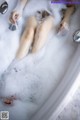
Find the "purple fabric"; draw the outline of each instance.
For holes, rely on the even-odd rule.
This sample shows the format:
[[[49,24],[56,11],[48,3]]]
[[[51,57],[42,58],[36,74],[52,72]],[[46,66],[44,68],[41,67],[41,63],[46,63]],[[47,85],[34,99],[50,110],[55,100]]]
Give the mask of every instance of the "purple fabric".
[[[58,3],[71,4],[80,4],[80,0],[52,0],[51,3]]]

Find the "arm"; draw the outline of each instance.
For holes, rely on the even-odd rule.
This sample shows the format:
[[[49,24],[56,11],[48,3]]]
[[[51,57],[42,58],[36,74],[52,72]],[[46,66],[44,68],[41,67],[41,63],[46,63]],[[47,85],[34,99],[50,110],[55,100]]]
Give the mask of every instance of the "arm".
[[[28,0],[20,0],[21,5],[22,3],[23,8],[23,10]]]
[[[59,32],[60,31],[63,29],[64,29],[68,30],[69,26],[70,18],[72,14],[73,14],[75,9],[75,5],[67,5],[67,10],[66,10],[62,20],[60,24]]]
[[[23,10],[28,0],[18,0],[17,7],[16,5],[15,9],[19,9]]]
[[[69,22],[70,18],[74,11],[75,10],[75,6],[73,5],[67,5],[67,10],[66,11],[63,19],[68,22]]]
[[[18,18],[22,17],[22,13],[25,6],[28,0],[18,0],[17,6],[15,8],[12,12],[9,19],[11,23],[15,23],[20,19]]]

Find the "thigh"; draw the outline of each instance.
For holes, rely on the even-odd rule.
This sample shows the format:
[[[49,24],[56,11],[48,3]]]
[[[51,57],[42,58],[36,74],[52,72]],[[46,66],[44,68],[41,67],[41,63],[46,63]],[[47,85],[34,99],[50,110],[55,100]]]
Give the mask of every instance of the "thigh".
[[[33,41],[34,37],[35,30],[37,26],[37,22],[35,17],[33,16],[28,19],[27,24],[23,33],[20,41],[20,45],[17,53],[16,58],[20,59],[26,56],[28,53]]]
[[[44,45],[46,41],[50,31],[52,28],[54,24],[54,18],[51,16],[50,16],[46,18],[42,23],[38,25],[36,32],[33,46],[32,51],[32,53],[34,53],[40,50]]]

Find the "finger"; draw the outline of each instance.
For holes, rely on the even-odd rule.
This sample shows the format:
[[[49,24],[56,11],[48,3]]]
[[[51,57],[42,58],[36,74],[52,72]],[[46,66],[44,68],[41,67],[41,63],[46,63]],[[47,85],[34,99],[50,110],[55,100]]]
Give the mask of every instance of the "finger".
[[[9,19],[11,23],[15,23],[15,20],[13,18],[13,14],[15,13],[12,12]]]
[[[63,24],[61,23],[59,27],[58,32],[62,30],[63,28]]]
[[[15,22],[12,18],[11,16],[9,19],[9,21],[14,24],[15,24]]]
[[[15,13],[14,15],[13,13],[13,20],[16,22],[19,18],[20,17],[19,13]]]
[[[13,13],[12,18],[14,21],[15,23],[16,21],[16,15],[17,14]]]
[[[64,28],[63,24],[60,28],[60,31],[64,29]]]

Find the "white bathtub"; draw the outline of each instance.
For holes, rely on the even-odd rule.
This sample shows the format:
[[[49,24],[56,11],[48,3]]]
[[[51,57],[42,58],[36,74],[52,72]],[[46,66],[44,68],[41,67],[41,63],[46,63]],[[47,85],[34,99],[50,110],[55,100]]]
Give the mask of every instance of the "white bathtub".
[[[0,87],[3,89],[0,89],[1,94],[4,96],[15,95],[13,94],[18,93],[19,97],[21,98],[20,100],[16,100],[14,101],[14,105],[9,107],[9,106],[4,105],[2,100],[0,100],[0,111],[4,111],[5,110],[10,112],[10,120],[29,120],[28,115],[31,119],[31,115],[32,116],[32,120],[50,120],[54,119],[55,120],[58,115],[62,109],[63,109],[67,102],[70,97],[68,95],[68,98],[66,97],[69,93],[69,95],[73,94],[77,87],[79,81],[78,81],[77,77],[79,74],[80,56],[79,58],[80,49],[80,45],[75,43],[73,43],[73,38],[72,36],[75,31],[80,28],[79,20],[78,18],[80,8],[78,11],[78,16],[76,13],[77,18],[74,19],[72,25],[71,24],[70,39],[69,36],[67,40],[66,41],[65,37],[59,39],[59,36],[57,39],[54,35],[50,38],[49,39],[49,43],[45,53],[44,56],[38,58],[38,59],[34,59],[38,57],[30,56],[25,58],[21,61],[17,62],[18,65],[12,64],[11,69],[7,69],[7,74],[5,73],[0,80]],[[2,21],[2,23],[6,23],[4,24],[0,24],[2,25],[1,27],[0,36],[3,38],[0,44],[3,48],[0,51],[0,59],[0,63],[1,69],[0,68],[1,75],[6,68],[7,68],[14,58],[19,44],[19,35],[21,34],[14,32],[14,33],[8,30],[8,24],[6,24],[8,22],[8,17],[10,16],[7,16],[7,21]],[[42,4],[37,2],[37,0],[32,0],[32,6],[30,3],[26,8],[27,14],[29,14],[28,11],[31,7],[37,3],[36,7],[37,11],[39,6],[40,7],[39,9],[44,9],[44,4],[45,6],[45,10],[47,5],[47,4],[44,3],[48,3],[44,1],[38,1],[43,3]],[[38,102],[36,104],[31,102],[29,98],[29,95],[35,94],[35,90],[36,91],[36,99],[37,100],[33,99]],[[33,14],[33,10],[32,8],[30,12],[30,14]],[[19,72],[18,72],[14,69],[15,65]],[[34,82],[36,86],[36,90],[35,86],[31,86]],[[5,25],[6,25],[6,29],[4,32]],[[3,18],[6,18],[6,14]],[[27,80],[24,78],[27,76]],[[75,19],[76,21],[77,25],[75,23]],[[20,70],[22,71],[20,73],[19,69]],[[4,34],[2,37],[2,33]],[[36,112],[35,114],[33,113]]]
[[[69,69],[68,69],[66,74],[65,75],[65,76],[59,85],[57,85],[57,87],[49,97],[47,100],[36,113],[36,114],[33,115],[31,120],[56,120],[56,119],[60,113],[68,103],[70,100],[72,96],[75,92],[79,86],[80,84],[80,45],[78,45],[78,47],[73,59],[71,62]]]

